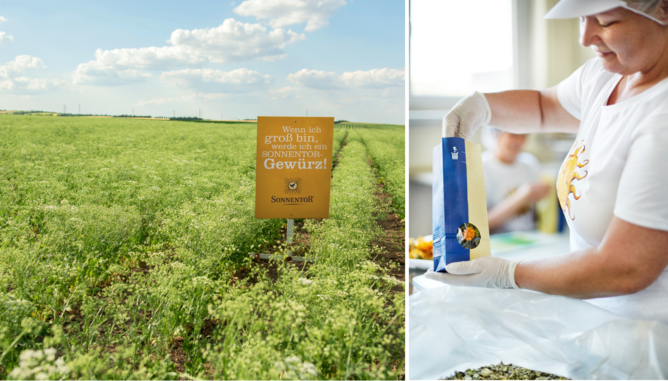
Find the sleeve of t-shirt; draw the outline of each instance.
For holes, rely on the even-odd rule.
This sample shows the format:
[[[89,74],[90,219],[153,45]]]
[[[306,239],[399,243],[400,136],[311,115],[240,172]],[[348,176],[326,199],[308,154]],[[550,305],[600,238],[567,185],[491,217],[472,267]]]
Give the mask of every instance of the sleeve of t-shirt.
[[[668,230],[668,174],[665,167],[668,162],[668,115],[659,115],[649,119],[637,130],[641,131],[633,137],[626,162],[621,177],[616,200],[614,215],[626,221],[644,227],[660,230]]]
[[[587,62],[568,77],[557,85],[557,96],[560,103],[565,110],[578,120],[581,120],[582,111],[583,85],[587,77],[592,75],[592,74],[597,68],[598,63],[596,58]]]

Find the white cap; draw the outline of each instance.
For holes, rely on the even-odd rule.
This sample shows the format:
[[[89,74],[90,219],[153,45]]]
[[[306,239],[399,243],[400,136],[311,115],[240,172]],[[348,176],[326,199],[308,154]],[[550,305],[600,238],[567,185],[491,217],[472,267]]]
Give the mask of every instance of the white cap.
[[[558,4],[553,7],[545,16],[546,19],[555,19],[572,18],[592,15],[611,10],[618,7],[624,8],[648,18],[662,25],[666,25],[667,24],[647,14],[628,6],[627,3],[621,0],[560,0]]]

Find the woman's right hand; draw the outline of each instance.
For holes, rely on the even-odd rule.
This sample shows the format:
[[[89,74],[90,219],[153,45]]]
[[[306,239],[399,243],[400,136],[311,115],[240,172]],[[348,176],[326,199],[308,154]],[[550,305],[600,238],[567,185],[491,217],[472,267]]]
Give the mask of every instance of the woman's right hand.
[[[478,92],[474,93],[462,99],[447,113],[443,119],[443,137],[460,137],[468,140],[480,126],[489,124],[491,117],[491,110],[489,104],[484,95]]]

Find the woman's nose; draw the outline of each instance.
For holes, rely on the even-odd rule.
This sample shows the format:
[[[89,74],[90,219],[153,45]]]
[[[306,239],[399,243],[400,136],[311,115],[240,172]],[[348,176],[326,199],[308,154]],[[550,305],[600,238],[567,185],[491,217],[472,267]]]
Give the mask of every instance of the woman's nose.
[[[581,17],[580,22],[580,44],[584,47],[588,47],[596,43],[600,39],[597,34],[599,26],[597,21],[590,17]]]

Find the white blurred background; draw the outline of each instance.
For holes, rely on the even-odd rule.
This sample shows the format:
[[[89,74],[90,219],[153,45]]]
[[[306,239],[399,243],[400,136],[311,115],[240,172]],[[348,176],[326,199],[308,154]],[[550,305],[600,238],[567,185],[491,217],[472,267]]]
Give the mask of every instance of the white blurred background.
[[[578,20],[544,20],[544,16],[558,0],[410,0],[409,80],[410,84],[409,119],[409,237],[416,237],[431,234],[431,174],[432,148],[440,142],[442,118],[458,100],[474,91],[491,92],[515,89],[543,89],[556,85],[594,55],[589,49],[582,48],[578,43],[579,31]],[[541,174],[555,178],[561,162],[571,146],[574,136],[563,134],[544,134],[530,136],[524,149],[537,157],[541,164]],[[477,134],[470,140],[479,143],[481,138]]]

